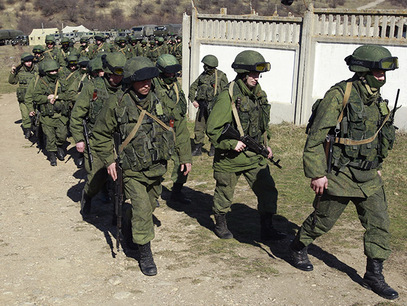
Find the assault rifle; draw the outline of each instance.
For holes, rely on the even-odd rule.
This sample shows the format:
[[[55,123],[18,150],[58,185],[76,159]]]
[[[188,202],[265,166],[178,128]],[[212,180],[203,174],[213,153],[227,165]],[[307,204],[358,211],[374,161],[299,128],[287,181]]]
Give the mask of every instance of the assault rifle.
[[[392,111],[391,112],[390,119],[390,123],[392,124],[394,123],[394,119],[396,111],[400,108],[401,108],[401,106],[397,107],[399,97],[400,89],[397,90],[397,91],[394,107]]]
[[[87,123],[85,118],[82,122],[84,130],[84,134],[86,145],[87,150],[88,154],[89,164],[90,170],[92,170],[93,156],[91,152],[91,149],[89,139],[89,131],[87,127]]]
[[[117,156],[116,161],[116,166],[117,178],[115,182],[115,196],[114,200],[115,206],[115,212],[117,220],[116,225],[117,230],[116,233],[116,244],[117,252],[120,252],[120,238],[122,230],[122,213],[123,191],[123,171],[120,165],[120,158],[119,149],[121,142],[121,136],[119,132],[115,132],[114,135],[114,142]]]
[[[232,125],[228,123],[224,127],[221,134],[220,138],[217,140],[219,141],[223,139],[234,139],[242,141],[246,146],[248,149],[267,158],[272,163],[276,166],[281,169],[283,167],[279,164],[280,160],[279,158],[276,162],[273,157],[269,158],[268,157],[269,152],[266,147],[258,143],[251,137],[247,135],[241,137],[239,133]]]

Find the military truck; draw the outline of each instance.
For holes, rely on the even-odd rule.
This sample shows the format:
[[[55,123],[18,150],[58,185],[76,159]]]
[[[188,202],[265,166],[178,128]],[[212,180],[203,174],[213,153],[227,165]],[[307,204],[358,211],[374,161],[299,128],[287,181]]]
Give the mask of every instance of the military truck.
[[[10,44],[12,40],[16,38],[18,36],[22,36],[25,34],[22,32],[23,31],[10,29],[11,30],[0,30],[0,45]]]

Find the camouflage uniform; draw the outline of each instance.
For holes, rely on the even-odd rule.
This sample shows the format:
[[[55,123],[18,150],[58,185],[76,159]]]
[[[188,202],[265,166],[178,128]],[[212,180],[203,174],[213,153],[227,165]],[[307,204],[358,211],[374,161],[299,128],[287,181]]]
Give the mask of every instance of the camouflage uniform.
[[[203,144],[205,136],[206,125],[209,112],[212,109],[214,101],[214,97],[223,90],[228,83],[227,75],[220,70],[214,68],[207,71],[204,71],[191,85],[189,89],[189,100],[193,102],[193,101],[197,101],[200,105],[196,114],[194,130],[195,135],[194,139],[195,145],[199,144]]]
[[[113,97],[108,100],[108,105],[103,109],[99,120],[93,129],[93,133],[97,143],[95,150],[106,166],[113,164],[115,160],[112,138],[113,131],[120,130],[122,140],[126,139],[138,121],[141,113],[139,106],[162,120],[167,127],[174,121],[175,139],[172,130],[167,131],[153,119],[147,115],[143,118],[141,126],[135,136],[123,150],[120,156],[124,177],[124,187],[126,198],[131,199],[132,209],[132,232],[133,242],[140,245],[147,245],[154,237],[154,227],[152,215],[155,209],[157,200],[162,191],[161,180],[167,169],[167,162],[173,154],[179,153],[180,163],[191,163],[191,156],[186,154],[187,150],[183,149],[189,144],[189,136],[185,129],[185,118],[179,106],[172,109],[175,105],[170,105],[159,100],[153,88],[144,98],[140,99],[131,87],[125,93],[123,97],[119,100]],[[138,61],[144,61],[144,58],[136,57],[126,63],[125,72],[126,78],[126,66]]]
[[[35,76],[35,72],[36,70],[33,62],[31,67],[27,67],[24,63],[24,58],[22,58],[21,68],[14,72],[10,72],[8,80],[10,84],[20,84],[16,91],[17,95],[17,99],[19,103],[19,106],[22,118],[22,127],[27,138],[28,138],[30,127],[31,129],[31,121],[27,107],[24,101],[27,88],[29,83]],[[33,61],[33,56],[30,54],[24,54],[29,60]]]

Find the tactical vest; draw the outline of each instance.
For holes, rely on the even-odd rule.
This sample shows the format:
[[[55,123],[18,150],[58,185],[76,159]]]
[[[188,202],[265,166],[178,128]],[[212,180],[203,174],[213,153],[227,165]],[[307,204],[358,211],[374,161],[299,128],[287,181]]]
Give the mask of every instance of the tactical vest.
[[[249,136],[256,140],[257,142],[261,142],[261,137],[268,127],[270,108],[271,107],[268,103],[266,95],[264,91],[260,89],[257,96],[253,99],[246,95],[244,95],[240,89],[238,84],[232,82],[229,86],[229,95],[231,92],[231,87],[233,83],[233,95],[231,96],[232,102],[234,102],[236,106],[241,124],[244,134]]]
[[[18,102],[24,102],[24,100],[27,89],[29,83],[35,76],[34,72],[34,68],[29,71],[24,67],[18,72],[18,78],[19,86],[16,91]]]
[[[379,95],[377,100],[367,104],[365,104],[361,96],[355,88],[354,83],[349,100],[343,112],[343,119],[341,123],[339,132],[340,138],[347,138],[353,140],[360,140],[367,139],[374,136],[383,122],[389,111],[387,104]],[[333,162],[335,167],[340,168],[348,165],[355,168],[363,170],[368,170],[376,168],[388,154],[388,150],[391,149],[395,138],[394,125],[386,123],[383,127],[378,136],[368,143],[357,145],[335,144],[333,152]],[[339,89],[343,95],[346,86],[346,82],[342,82],[332,87]]]
[[[133,171],[138,171],[149,168],[154,163],[162,161],[166,161],[170,159],[175,150],[175,143],[174,132],[170,130],[166,130],[152,118],[146,115],[142,120],[141,124],[136,134],[124,148],[120,155],[123,169],[130,169]],[[119,125],[121,136],[124,141],[134,128],[138,121],[140,116],[141,110],[135,106],[135,102],[130,94],[126,94],[120,102],[118,107],[115,109],[116,115]],[[160,102],[153,92],[145,99],[149,99],[150,104],[148,108],[150,113],[169,126],[171,118],[168,116],[169,112],[165,105]]]
[[[214,73],[209,75],[205,73],[200,75],[198,79],[198,84],[196,94],[196,100],[199,101],[203,100],[209,102],[207,103],[211,102],[214,97],[215,93],[215,86],[218,87],[219,85],[219,79],[216,85],[215,82],[215,73],[219,73],[216,69]],[[219,88],[217,88],[217,93],[219,90]]]
[[[153,81],[155,89],[155,92],[160,102],[164,103],[168,109],[170,113],[169,114],[170,117],[176,120],[181,120],[181,118],[185,116],[187,111],[187,103],[183,92],[179,83],[175,82],[170,85],[165,84],[162,80],[158,78],[154,78]]]
[[[92,131],[97,118],[99,115],[102,109],[105,102],[109,97],[109,93],[106,87],[105,83],[104,78],[99,77],[94,79],[90,80],[94,86],[94,92],[92,96],[89,104],[88,123],[88,127],[90,132]]]
[[[62,100],[56,100],[54,104],[49,103],[49,102],[38,105],[42,116],[54,117],[57,113],[63,116],[69,116],[70,111],[69,104]],[[42,95],[43,94],[47,95],[51,94],[55,94],[56,84],[58,84],[57,86],[56,95],[61,94],[64,90],[64,85],[58,82],[54,83],[48,83],[41,77],[36,86],[41,86]],[[37,92],[37,90],[34,91]]]

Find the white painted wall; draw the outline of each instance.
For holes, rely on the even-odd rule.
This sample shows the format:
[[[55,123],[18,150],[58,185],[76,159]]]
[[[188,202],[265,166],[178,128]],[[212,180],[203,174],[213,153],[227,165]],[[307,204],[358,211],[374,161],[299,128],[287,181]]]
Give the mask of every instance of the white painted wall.
[[[231,81],[235,78],[236,73],[231,67],[232,64],[237,54],[248,49],[257,51],[262,54],[266,61],[271,62],[271,71],[266,73],[262,73],[261,78],[259,82],[265,92],[267,93],[268,99],[271,103],[278,102],[276,103],[293,104],[294,76],[295,52],[296,51],[290,50],[266,49],[231,46],[224,46],[206,45],[202,44],[200,48],[200,59],[209,54],[215,55],[219,59],[219,64],[218,68],[227,74],[228,80]],[[203,73],[203,64],[200,64],[199,73]]]

